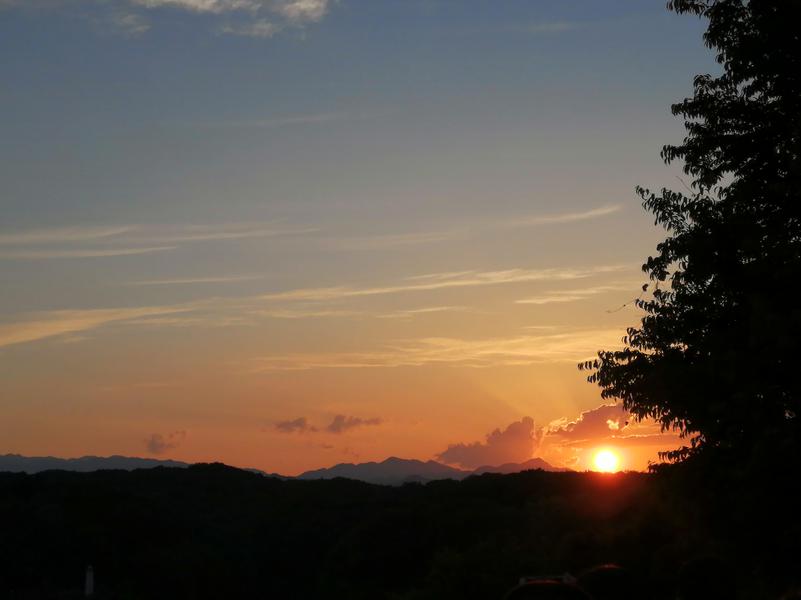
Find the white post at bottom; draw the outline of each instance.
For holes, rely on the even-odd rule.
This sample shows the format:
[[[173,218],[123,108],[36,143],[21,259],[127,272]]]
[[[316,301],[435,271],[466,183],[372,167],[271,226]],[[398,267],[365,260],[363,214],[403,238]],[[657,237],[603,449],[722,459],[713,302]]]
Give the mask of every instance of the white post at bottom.
[[[85,582],[85,597],[90,597],[94,595],[94,572],[93,568],[90,564],[86,569]]]

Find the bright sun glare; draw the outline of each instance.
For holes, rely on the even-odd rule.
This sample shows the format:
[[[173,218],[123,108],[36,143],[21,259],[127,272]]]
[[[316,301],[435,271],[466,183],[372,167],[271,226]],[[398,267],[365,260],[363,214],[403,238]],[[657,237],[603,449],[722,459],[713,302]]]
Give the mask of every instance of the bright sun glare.
[[[601,450],[596,453],[593,460],[596,470],[602,472],[614,472],[618,470],[619,462],[619,458],[617,454],[610,450]]]

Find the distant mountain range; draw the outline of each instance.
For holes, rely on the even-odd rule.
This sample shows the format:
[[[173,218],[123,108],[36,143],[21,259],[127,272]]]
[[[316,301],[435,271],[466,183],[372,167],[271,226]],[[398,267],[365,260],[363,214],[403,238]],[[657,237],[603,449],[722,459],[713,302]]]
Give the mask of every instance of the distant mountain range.
[[[421,461],[391,457],[381,462],[370,462],[357,464],[343,463],[327,468],[309,471],[301,474],[297,478],[302,480],[343,478],[354,479],[376,484],[397,485],[410,481],[427,481],[441,479],[462,479],[470,473],[433,461]]]
[[[399,485],[409,482],[423,482],[446,479],[460,480],[472,475],[491,473],[509,474],[529,470],[562,471],[567,470],[552,466],[541,458],[534,458],[522,463],[509,463],[498,466],[483,466],[473,470],[462,470],[431,460],[424,462],[419,460],[391,457],[381,462],[354,463],[343,463],[327,468],[304,472],[295,479],[303,480],[333,479],[339,477],[386,485]],[[102,457],[92,456],[70,459],[51,457],[32,457],[10,454],[0,456],[0,471],[35,473],[48,470],[61,470],[87,472],[101,470],[123,470],[146,469],[157,467],[187,468],[190,464],[180,461],[118,456]],[[288,479],[292,478],[253,469],[243,469],[264,475]]]
[[[348,463],[338,464],[332,467],[304,472],[296,478],[305,480],[316,479],[329,479],[340,477],[359,480],[375,484],[398,485],[408,482],[423,482],[441,479],[453,479],[460,480],[472,475],[478,475],[486,473],[501,473],[506,474],[538,469],[549,471],[563,471],[568,470],[555,467],[540,458],[534,458],[522,463],[509,463],[498,466],[483,466],[473,470],[461,470],[431,460],[426,462],[391,457],[381,462],[372,462],[356,464]]]
[[[49,456],[43,457],[29,457],[13,454],[0,455],[0,471],[35,473],[48,470],[61,470],[87,472],[102,470],[128,470],[154,468],[159,466],[170,467],[189,467],[188,463],[178,461],[120,456],[116,455],[107,457],[87,456],[68,459]]]
[[[541,458],[533,458],[521,463],[507,463],[497,466],[483,466],[476,469],[471,473],[477,475],[487,473],[510,474],[530,470],[539,470],[555,472],[560,472],[569,471],[570,469],[555,467]]]

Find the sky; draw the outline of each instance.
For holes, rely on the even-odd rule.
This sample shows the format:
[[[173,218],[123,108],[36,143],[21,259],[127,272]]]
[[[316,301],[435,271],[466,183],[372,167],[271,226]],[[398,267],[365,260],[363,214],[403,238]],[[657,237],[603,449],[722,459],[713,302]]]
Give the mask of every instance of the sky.
[[[641,314],[631,305],[645,280],[640,267],[663,235],[640,206],[634,187],[681,187],[679,167],[663,165],[658,150],[684,135],[668,106],[690,93],[693,74],[715,70],[712,54],[702,45],[703,22],[669,13],[658,0],[0,0],[0,453],[69,456],[117,454],[221,462],[289,474],[342,462],[362,462],[394,456],[441,461],[465,468],[542,457],[559,466],[591,469],[593,452],[608,447],[620,453],[623,469],[641,469],[681,441],[650,423],[636,423],[589,384],[575,365],[601,349],[614,349]]]

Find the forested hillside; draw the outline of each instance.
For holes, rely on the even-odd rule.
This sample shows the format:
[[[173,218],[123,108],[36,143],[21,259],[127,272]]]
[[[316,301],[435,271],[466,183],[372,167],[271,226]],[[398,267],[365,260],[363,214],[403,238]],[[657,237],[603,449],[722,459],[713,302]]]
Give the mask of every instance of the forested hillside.
[[[707,555],[747,565],[737,570],[749,586],[784,586],[789,582],[754,576],[760,567],[730,543],[714,542],[733,525],[725,512],[710,520],[709,498],[682,505],[667,475],[632,473],[610,475],[532,471],[513,475],[485,475],[466,479],[387,487],[340,479],[324,481],[285,481],[219,465],[197,465],[184,469],[158,468],[150,470],[73,473],[54,471],[33,475],[0,473],[0,512],[3,516],[0,580],[3,598],[81,598],[87,564],[95,568],[97,598],[499,598],[523,576],[577,571],[607,561],[624,565],[641,579],[644,597],[670,598],[681,564]],[[784,532],[792,540],[792,526]],[[752,553],[770,554],[754,547]]]

